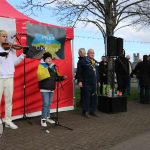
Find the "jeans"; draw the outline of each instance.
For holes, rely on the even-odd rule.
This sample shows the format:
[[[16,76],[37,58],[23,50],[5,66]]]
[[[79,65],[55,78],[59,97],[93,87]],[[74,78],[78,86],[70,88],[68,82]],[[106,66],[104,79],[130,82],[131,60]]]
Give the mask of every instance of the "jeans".
[[[50,105],[52,101],[54,92],[41,92],[42,96],[42,119],[46,119],[50,117]]]

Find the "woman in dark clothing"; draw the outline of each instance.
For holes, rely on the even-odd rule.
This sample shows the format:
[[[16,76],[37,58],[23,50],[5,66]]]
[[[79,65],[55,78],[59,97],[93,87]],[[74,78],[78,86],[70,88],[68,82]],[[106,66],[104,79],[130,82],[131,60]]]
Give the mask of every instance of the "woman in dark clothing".
[[[79,83],[80,85],[79,81],[83,80],[81,79],[82,75],[83,72],[81,71],[83,71],[81,67],[82,61],[85,57],[86,56],[86,52],[84,48],[80,48],[78,52],[79,58],[78,56],[79,59],[77,63],[77,70],[76,74],[75,79],[77,79],[78,85]],[[83,88],[79,85],[80,89],[80,105],[82,105],[83,97]]]

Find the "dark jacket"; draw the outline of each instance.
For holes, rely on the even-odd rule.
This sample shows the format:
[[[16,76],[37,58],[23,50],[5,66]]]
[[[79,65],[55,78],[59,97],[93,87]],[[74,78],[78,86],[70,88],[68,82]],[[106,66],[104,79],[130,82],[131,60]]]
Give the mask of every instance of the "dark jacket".
[[[122,76],[129,77],[130,73],[129,75],[129,63],[127,58],[123,57],[118,57],[115,61],[115,71],[117,76]]]
[[[108,62],[101,61],[99,64],[98,68],[99,78],[100,83],[108,84],[107,83],[108,69]]]
[[[44,63],[40,63],[38,67],[37,74],[39,82],[39,88],[42,89],[49,90],[53,90],[51,91],[55,90],[56,81],[60,81],[64,80],[64,77],[59,75],[57,71],[56,72],[56,67],[54,65],[50,68],[48,64]]]
[[[82,68],[81,67],[82,63],[82,59],[85,59],[85,57],[79,57],[79,59],[77,63],[77,69],[75,77],[75,80],[79,81],[83,80],[81,79],[82,75]]]
[[[139,62],[135,67],[131,74],[131,78],[133,75],[133,74],[138,75],[139,82],[140,86],[150,86],[150,62],[146,60],[145,61]]]
[[[78,75],[78,82],[82,82],[84,86],[85,84],[88,85],[92,85],[96,86],[97,80],[96,64],[97,63],[93,62],[89,59],[87,58],[89,57],[85,57],[81,60],[80,65],[80,67]]]

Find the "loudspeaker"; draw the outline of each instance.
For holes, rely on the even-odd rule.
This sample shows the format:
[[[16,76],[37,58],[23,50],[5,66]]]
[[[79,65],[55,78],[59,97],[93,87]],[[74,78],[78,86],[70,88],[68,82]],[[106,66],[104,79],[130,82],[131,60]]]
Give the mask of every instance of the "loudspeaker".
[[[117,56],[119,56],[123,54],[123,39],[121,38],[117,38],[117,43],[116,41],[117,45]]]
[[[117,56],[117,38],[113,36],[108,36],[107,39],[106,47],[107,51],[107,56]]]
[[[98,96],[98,110],[106,113],[113,113],[122,112],[126,112],[127,110],[127,97],[125,96],[109,97],[107,96]]]

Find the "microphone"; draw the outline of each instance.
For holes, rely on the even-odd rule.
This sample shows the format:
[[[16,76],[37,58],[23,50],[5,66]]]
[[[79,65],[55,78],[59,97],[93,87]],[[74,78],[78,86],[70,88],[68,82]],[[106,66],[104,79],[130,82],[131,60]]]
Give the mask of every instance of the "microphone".
[[[58,67],[55,63],[54,65],[53,65],[55,69]]]

